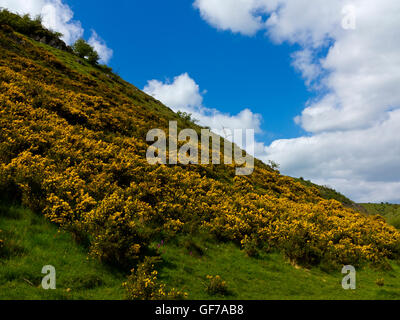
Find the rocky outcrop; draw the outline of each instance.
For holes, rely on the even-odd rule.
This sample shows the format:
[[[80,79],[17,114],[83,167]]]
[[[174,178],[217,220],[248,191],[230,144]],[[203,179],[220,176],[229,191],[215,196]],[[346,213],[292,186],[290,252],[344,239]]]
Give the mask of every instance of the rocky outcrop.
[[[71,48],[65,44],[65,42],[60,39],[53,37],[37,35],[32,38],[37,41],[48,45],[60,50],[69,51],[67,52],[72,52]]]

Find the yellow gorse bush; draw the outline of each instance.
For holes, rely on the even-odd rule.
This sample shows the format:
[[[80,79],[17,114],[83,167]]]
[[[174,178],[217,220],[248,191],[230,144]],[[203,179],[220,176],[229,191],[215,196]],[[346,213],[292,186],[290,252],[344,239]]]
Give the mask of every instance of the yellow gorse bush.
[[[291,178],[283,176],[258,161],[254,173],[248,177],[234,177],[234,165],[182,166],[150,166],[144,157],[148,146],[145,140],[147,131],[154,128],[167,128],[169,120],[178,119],[173,112],[118,77],[92,68],[79,72],[66,65],[57,57],[26,38],[16,34],[11,37],[0,31],[0,192],[21,200],[24,205],[43,213],[53,222],[74,233],[77,239],[89,242],[92,255],[106,261],[130,266],[142,253],[154,236],[171,237],[178,233],[190,233],[203,229],[214,234],[219,238],[240,243],[251,253],[258,249],[279,249],[297,263],[316,264],[326,259],[339,263],[356,264],[366,261],[376,263],[398,257],[400,250],[400,234],[378,217],[367,217],[343,206],[338,201],[322,199],[316,189],[304,186]],[[143,288],[154,287],[150,274]]]
[[[224,295],[229,294],[227,283],[218,275],[214,276],[208,275],[206,277],[208,281],[207,285],[206,290],[210,295],[219,295],[217,294]]]
[[[126,291],[127,298],[131,300],[169,300],[184,299],[189,296],[186,292],[173,288],[170,290],[166,290],[166,285],[158,280],[158,272],[154,268],[154,264],[152,259],[146,258],[143,263],[139,264],[138,269],[132,269],[131,274],[123,285]]]

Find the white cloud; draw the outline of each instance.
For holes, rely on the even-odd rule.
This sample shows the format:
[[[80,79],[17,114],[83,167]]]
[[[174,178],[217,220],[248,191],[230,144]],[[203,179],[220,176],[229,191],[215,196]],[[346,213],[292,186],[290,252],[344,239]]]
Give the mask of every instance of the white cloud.
[[[196,0],[193,5],[200,10],[201,16],[213,26],[222,30],[229,30],[233,32],[239,32],[248,35],[252,35],[262,28],[263,23],[260,15],[256,14],[256,10],[262,8],[257,5],[260,1],[256,0],[226,0],[222,1],[218,0]]]
[[[302,75],[308,87],[323,74],[322,70],[312,51],[308,49],[304,49],[296,52],[292,54],[293,64],[292,62],[293,67],[299,71]]]
[[[84,32],[80,22],[73,20],[74,14],[70,7],[62,2],[62,0],[0,0],[0,7],[6,8],[11,11],[23,14],[29,14],[33,17],[40,15],[42,16],[43,24],[46,28],[59,32],[63,34],[62,39],[69,45],[73,44],[75,41],[83,36]],[[102,62],[107,62],[112,58],[113,51],[107,47],[104,41],[99,37],[95,31],[92,31],[92,35],[89,41],[91,45],[95,47],[101,58]]]
[[[34,17],[38,15],[41,15],[43,19],[43,25],[51,30],[59,32],[63,34],[63,39],[67,44],[71,44],[83,35],[84,30],[83,29],[80,22],[72,20],[73,18],[73,13],[68,5],[63,4],[61,0],[0,0],[0,7],[3,7],[18,13],[29,14]]]
[[[311,135],[293,139],[276,141],[264,149],[264,153],[261,157],[278,161],[285,173],[312,179],[323,184],[330,184],[359,201],[400,201],[400,141],[398,133],[400,128],[400,91],[398,87],[400,80],[400,18],[400,2],[395,0],[339,0],[335,1],[317,0],[229,0],[223,2],[216,0],[197,0],[195,4],[204,19],[217,28],[249,35],[264,30],[275,43],[287,42],[302,46],[301,50],[292,55],[294,67],[300,71],[306,82],[317,94],[317,98],[310,100],[295,121]],[[235,14],[229,14],[233,10],[253,26],[250,32],[248,27],[237,23]],[[343,27],[343,23],[353,20],[355,29]],[[353,13],[354,17],[345,16]]]
[[[210,127],[214,132],[226,137],[230,138],[227,133],[227,129],[253,129],[257,133],[261,133],[260,127],[262,119],[259,114],[255,114],[248,109],[245,109],[235,115],[220,112],[216,109],[207,108],[203,106],[203,97],[198,84],[186,73],[176,77],[171,81],[162,82],[157,80],[150,80],[143,90],[150,95],[164,103],[176,112],[178,111],[190,113],[194,119],[198,120],[201,125]]]
[[[186,73],[182,74],[182,75],[175,77],[172,82],[168,80],[164,83],[158,80],[150,80],[144,89],[145,92],[159,100],[171,108],[175,111],[183,110],[192,110],[202,105],[203,98],[200,92],[199,87],[193,79]]]
[[[111,58],[112,58],[113,54],[113,50],[107,47],[107,46],[104,40],[98,36],[98,34],[93,30],[92,29],[92,34],[88,42],[96,51],[99,54],[101,63],[108,63]]]

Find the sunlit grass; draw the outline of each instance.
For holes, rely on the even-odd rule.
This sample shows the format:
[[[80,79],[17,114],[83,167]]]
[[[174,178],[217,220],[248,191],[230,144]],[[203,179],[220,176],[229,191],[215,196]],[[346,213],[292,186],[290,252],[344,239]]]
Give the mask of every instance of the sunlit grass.
[[[5,241],[5,250],[0,258],[0,299],[124,299],[124,293],[121,284],[125,278],[117,270],[113,270],[95,261],[88,260],[86,250],[75,243],[69,234],[58,231],[57,227],[47,222],[44,217],[40,217],[28,210],[17,207],[0,206],[0,230],[2,230],[2,237]],[[41,274],[42,267],[46,265],[53,265],[56,269],[57,290],[44,290],[41,286],[42,279],[45,275]]]
[[[190,252],[185,246],[185,241],[170,243],[161,246],[159,250],[165,262],[161,267],[162,280],[169,284],[187,290],[190,299],[254,299],[258,300],[305,299],[400,299],[400,266],[392,263],[393,270],[389,272],[364,268],[357,272],[357,290],[344,290],[341,285],[344,275],[339,271],[326,273],[319,268],[309,270],[292,265],[279,253],[267,254],[259,258],[250,258],[238,247],[230,243],[218,243],[212,240],[206,241],[198,239],[192,240],[205,251],[203,256],[199,255],[194,252]],[[206,275],[219,275],[227,282],[227,286],[231,294],[226,296],[210,296],[206,290]],[[385,284],[382,288],[376,284],[377,279],[384,279]]]
[[[264,254],[258,258],[250,258],[234,244],[218,242],[207,235],[192,238],[181,237],[169,242],[154,242],[151,248],[162,257],[162,262],[157,267],[160,272],[160,280],[166,283],[168,287],[183,289],[189,293],[189,299],[254,299],[258,300],[277,299],[400,299],[400,267],[393,263],[393,271],[374,270],[370,268],[364,268],[357,273],[357,290],[344,290],[341,285],[342,277],[341,270],[327,273],[318,268],[309,270],[292,265],[279,253]],[[117,270],[88,259],[87,250],[74,242],[69,234],[58,231],[56,226],[49,223],[42,217],[19,207],[10,207],[3,204],[0,208],[0,228],[9,250],[2,252],[0,267],[0,299],[125,299],[125,294],[121,284],[127,278]],[[41,286],[42,277],[41,270],[44,265],[53,265],[57,272],[57,290],[44,290]],[[207,291],[207,275],[220,276],[227,283],[228,295],[210,295]],[[384,279],[383,287],[376,284],[379,279]]]
[[[380,215],[384,217],[388,223],[392,225],[398,229],[400,229],[400,205],[398,204],[394,204],[382,203],[378,204],[374,203],[366,203],[361,205],[369,214],[374,215]]]

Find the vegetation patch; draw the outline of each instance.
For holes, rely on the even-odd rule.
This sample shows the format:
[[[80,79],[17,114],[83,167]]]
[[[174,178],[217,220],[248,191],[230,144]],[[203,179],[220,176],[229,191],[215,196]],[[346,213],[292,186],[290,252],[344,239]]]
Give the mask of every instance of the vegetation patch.
[[[1,247],[6,267],[0,280],[5,289],[21,280],[29,286],[34,297],[50,296],[34,290],[41,283],[38,271],[45,264],[55,264],[60,273],[70,272],[60,285],[65,291],[57,291],[56,298],[71,298],[95,296],[119,277],[95,276],[87,269],[94,267],[101,275],[107,266],[122,272],[129,299],[175,298],[184,296],[183,290],[167,289],[169,282],[163,282],[150,257],[168,255],[169,246],[183,241],[184,259],[208,260],[213,254],[207,248],[207,242],[193,240],[201,234],[211,234],[211,240],[224,247],[230,246],[236,259],[241,245],[247,254],[246,259],[268,259],[270,254],[277,254],[283,261],[307,270],[323,265],[333,269],[341,265],[392,267],[400,254],[400,233],[380,216],[363,214],[334,191],[280,174],[276,165],[269,166],[257,160],[252,176],[235,176],[236,164],[189,166],[150,165],[146,159],[148,144],[145,137],[150,129],[159,128],[167,132],[169,120],[177,120],[179,129],[191,128],[199,133],[201,129],[188,114],[177,114],[111,72],[108,68],[91,65],[87,60],[89,54],[76,48],[76,54],[27,37],[33,36],[13,22],[35,24],[40,34],[39,19],[29,23],[29,17],[18,18],[3,10],[0,15],[0,193],[24,207],[14,218],[12,209],[0,211]],[[233,283],[245,281],[246,271],[232,282],[226,274],[213,271],[228,282],[232,294],[239,292]],[[182,278],[174,282],[173,288],[184,288],[186,281]],[[168,263],[178,265],[170,256],[161,269],[167,270]],[[201,288],[205,277],[211,272],[203,272],[198,278]],[[79,271],[86,269],[90,276],[84,280]],[[95,265],[86,265],[87,256],[96,261]],[[163,241],[158,249],[154,247],[155,238]],[[196,266],[187,263],[185,270],[196,270]],[[20,237],[21,233],[31,235],[30,241]],[[109,293],[111,298],[120,295],[117,290]],[[196,291],[197,285],[189,281],[192,290]],[[293,297],[300,289],[290,289]],[[43,224],[43,215],[51,224]],[[56,225],[60,232],[52,235]],[[9,265],[17,261],[21,267]],[[234,263],[231,256],[225,263]],[[125,272],[134,268],[130,276]]]
[[[102,265],[95,261],[88,259],[88,254],[86,250],[75,243],[70,235],[64,232],[60,232],[56,226],[49,223],[45,218],[25,209],[5,203],[1,203],[3,210],[8,206],[11,212],[19,211],[19,215],[14,217],[10,214],[5,217],[0,217],[0,239],[5,239],[0,249],[0,300],[41,299],[63,300],[74,299],[91,299],[95,300],[112,299],[119,300],[124,298],[124,292],[121,284],[127,276],[117,269]],[[56,268],[57,290],[45,290],[40,286],[44,276],[41,272],[44,265],[52,265]]]
[[[395,204],[381,203],[379,204],[368,203],[360,205],[371,215],[379,215],[385,218],[386,222],[398,229],[400,229],[400,206],[399,204]]]

